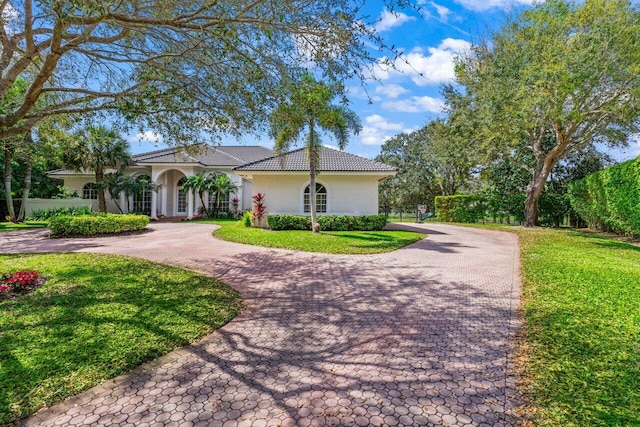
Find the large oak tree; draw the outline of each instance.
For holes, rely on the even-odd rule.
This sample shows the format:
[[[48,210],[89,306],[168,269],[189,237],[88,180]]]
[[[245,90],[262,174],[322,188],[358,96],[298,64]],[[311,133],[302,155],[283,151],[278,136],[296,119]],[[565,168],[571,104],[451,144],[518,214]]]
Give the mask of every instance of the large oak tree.
[[[525,225],[533,226],[537,224],[538,200],[555,165],[570,153],[583,150],[598,143],[625,144],[630,133],[638,132],[638,118],[640,114],[640,15],[636,5],[627,0],[586,0],[582,3],[563,0],[549,0],[511,19],[495,34],[483,43],[476,44],[469,54],[460,59],[457,68],[457,80],[464,88],[459,92],[464,101],[459,105],[467,112],[459,114],[460,119],[474,122],[474,137],[486,153],[494,157],[508,157],[531,175],[525,205]],[[544,144],[548,134],[552,135],[553,144]],[[527,157],[533,157],[533,163],[520,161]]]
[[[184,141],[186,137],[208,131],[212,133],[238,133],[265,124],[268,111],[278,102],[279,89],[288,78],[299,74],[300,65],[319,72],[326,81],[337,81],[361,72],[363,64],[371,62],[367,42],[377,39],[361,10],[364,1],[323,0],[319,1],[295,0],[202,0],[194,1],[172,0],[84,0],[2,1],[0,7],[0,99],[4,99],[20,78],[28,82],[24,96],[12,109],[0,111],[0,139],[22,134],[47,117],[69,114],[103,113],[123,118],[143,128],[152,128],[164,134],[169,141]]]

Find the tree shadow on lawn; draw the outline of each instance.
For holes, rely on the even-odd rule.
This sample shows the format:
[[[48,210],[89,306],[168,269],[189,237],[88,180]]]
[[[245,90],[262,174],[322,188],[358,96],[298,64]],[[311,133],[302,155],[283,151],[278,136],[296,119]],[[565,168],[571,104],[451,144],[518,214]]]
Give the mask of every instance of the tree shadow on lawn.
[[[139,262],[125,270],[121,263],[111,267],[101,264],[98,275],[94,266],[74,264],[64,267],[64,278],[71,286],[57,286],[55,277],[39,291],[3,303],[0,307],[12,316],[2,324],[0,338],[0,358],[2,362],[0,401],[1,422],[8,422],[37,408],[67,396],[159,356],[178,346],[185,345],[232,318],[239,299],[237,293],[218,282],[211,284],[212,279],[194,277],[187,283],[175,273],[171,277],[140,271]],[[217,298],[209,307],[203,307],[201,298]],[[202,292],[184,292],[191,287],[201,288]],[[136,284],[136,276],[144,277]]]
[[[372,424],[389,416],[388,423],[409,419],[411,423],[440,423],[445,412],[472,423],[516,423],[508,413],[514,404],[513,376],[507,373],[511,338],[517,326],[510,280],[473,284],[452,280],[437,271],[412,270],[401,264],[380,265],[380,258],[326,257],[317,259],[276,256],[271,252],[257,251],[239,258],[190,260],[186,266],[196,266],[221,275],[224,281],[233,285],[245,296],[247,310],[233,321],[193,346],[172,367],[162,366],[150,371],[143,368],[133,371],[112,393],[113,397],[126,392],[146,397],[151,387],[168,378],[179,383],[171,390],[171,396],[194,396],[199,420],[221,417],[250,420],[263,418],[298,424],[303,420],[332,424],[347,424],[366,414]],[[142,409],[141,415],[165,412],[161,404]],[[89,396],[83,405],[92,404]]]

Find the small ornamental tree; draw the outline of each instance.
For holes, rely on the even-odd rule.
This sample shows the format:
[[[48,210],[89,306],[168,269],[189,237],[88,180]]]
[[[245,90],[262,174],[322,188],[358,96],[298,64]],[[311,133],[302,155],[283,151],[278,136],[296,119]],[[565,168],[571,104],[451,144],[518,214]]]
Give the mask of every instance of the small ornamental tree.
[[[252,220],[253,225],[257,227],[261,226],[263,221],[266,217],[266,206],[264,205],[265,195],[264,193],[258,193],[252,197],[253,201]]]

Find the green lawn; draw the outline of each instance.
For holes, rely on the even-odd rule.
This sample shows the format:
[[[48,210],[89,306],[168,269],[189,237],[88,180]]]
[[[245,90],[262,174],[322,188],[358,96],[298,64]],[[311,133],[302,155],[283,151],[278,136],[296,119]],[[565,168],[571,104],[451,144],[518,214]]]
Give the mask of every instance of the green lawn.
[[[526,320],[528,365],[526,375],[535,414],[534,425],[575,426],[640,426],[640,248],[615,240],[580,231],[545,229],[526,230],[520,227],[502,227],[520,235],[522,255],[524,307]]]
[[[0,271],[14,271],[20,269],[36,270],[48,279],[45,285],[34,292],[14,299],[0,302],[0,425],[12,422],[41,408],[109,379],[138,365],[198,339],[232,319],[241,310],[241,298],[234,290],[218,281],[190,271],[125,257],[90,254],[47,254],[43,255],[0,255]]]
[[[48,223],[47,221],[25,221],[27,222],[17,224],[9,222],[0,222],[0,232],[7,231],[12,231],[21,229],[36,228],[40,228],[47,227]]]
[[[407,231],[366,231],[322,232],[318,234],[314,234],[310,231],[289,230],[285,231],[273,231],[256,228],[246,227],[234,220],[217,220],[213,221],[203,221],[221,225],[221,228],[214,231],[214,236],[223,240],[259,246],[288,249],[310,252],[316,252],[336,254],[369,254],[393,251],[424,238],[424,234]]]

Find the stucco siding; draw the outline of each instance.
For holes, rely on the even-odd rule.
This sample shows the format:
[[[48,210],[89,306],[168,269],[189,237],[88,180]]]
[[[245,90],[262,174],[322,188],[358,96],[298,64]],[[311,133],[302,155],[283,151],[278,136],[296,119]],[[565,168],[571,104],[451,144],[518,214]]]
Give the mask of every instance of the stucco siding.
[[[316,180],[327,188],[327,214],[362,215],[378,214],[378,176],[368,175],[340,175],[320,174]],[[290,214],[304,214],[303,207],[303,192],[309,182],[309,175],[261,175],[253,174],[253,194],[260,192],[265,193],[266,197],[265,202],[269,213]]]

